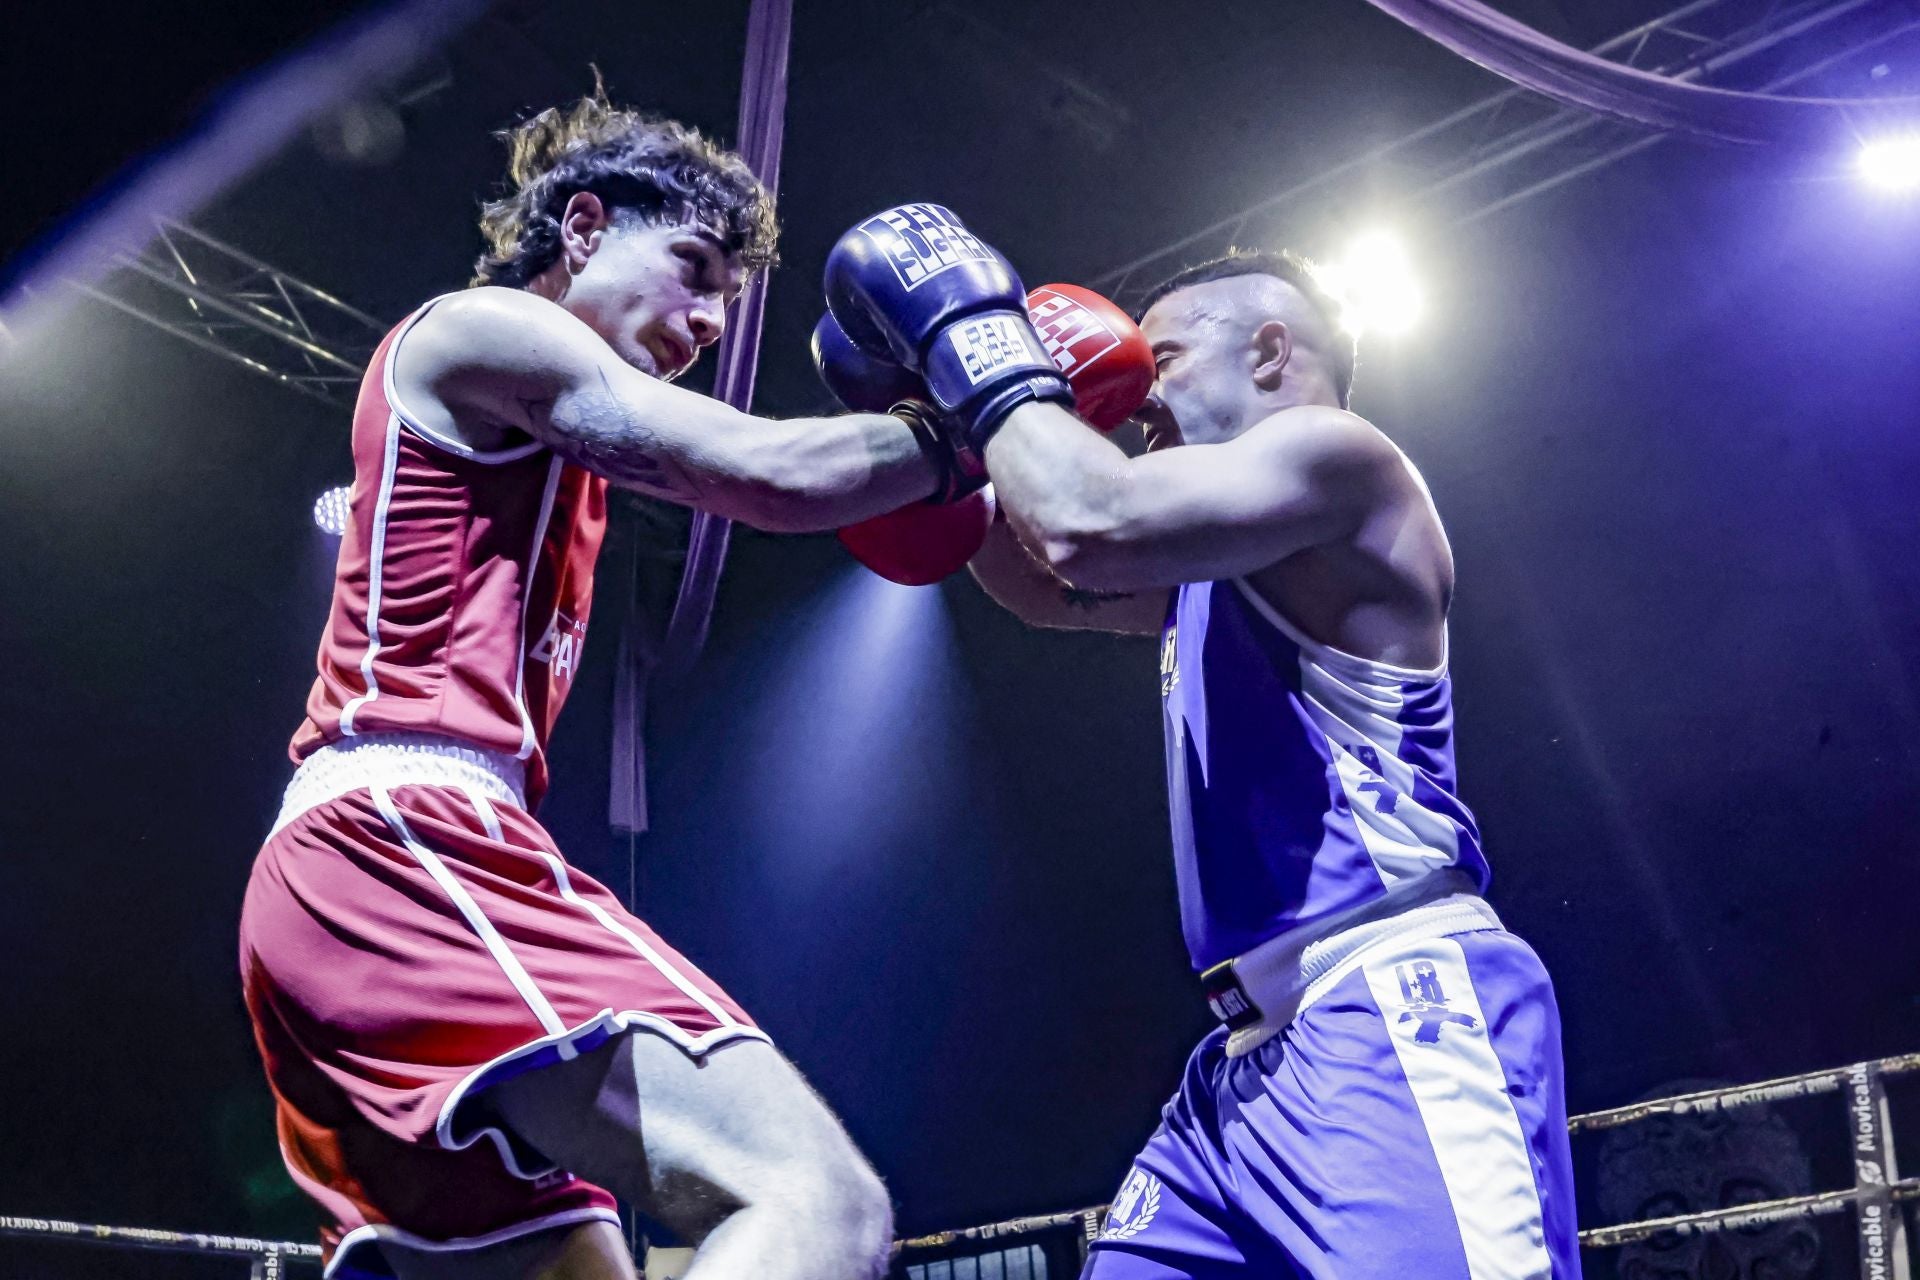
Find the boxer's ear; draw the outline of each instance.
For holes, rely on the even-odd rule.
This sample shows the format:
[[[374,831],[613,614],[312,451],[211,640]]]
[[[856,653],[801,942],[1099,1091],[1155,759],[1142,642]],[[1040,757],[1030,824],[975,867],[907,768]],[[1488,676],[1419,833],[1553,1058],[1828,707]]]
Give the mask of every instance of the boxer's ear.
[[[599,236],[611,225],[612,213],[598,195],[590,191],[580,191],[571,196],[559,220],[563,256],[571,273],[577,273],[600,243]]]
[[[1291,331],[1285,323],[1277,320],[1268,320],[1260,325],[1254,336],[1255,365],[1253,371],[1254,382],[1262,391],[1278,390],[1291,359],[1293,347]]]

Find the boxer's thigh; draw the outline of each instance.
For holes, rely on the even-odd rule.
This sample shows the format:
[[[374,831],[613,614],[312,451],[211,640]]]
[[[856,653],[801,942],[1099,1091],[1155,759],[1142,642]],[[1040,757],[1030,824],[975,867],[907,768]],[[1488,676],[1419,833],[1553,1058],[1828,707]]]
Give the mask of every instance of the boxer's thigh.
[[[697,1241],[737,1208],[777,1203],[828,1220],[840,1212],[885,1213],[885,1193],[834,1115],[779,1052],[761,1039],[727,1041],[697,1058],[657,1034],[636,1029],[579,1058],[514,1077],[491,1090],[490,1106],[515,1133],[570,1172],[614,1190],[675,1231]]]
[[[1491,1044],[1502,1067],[1509,1099],[1525,1140],[1539,1198],[1544,1245],[1557,1280],[1581,1275],[1559,1012],[1551,983],[1543,964],[1523,939],[1501,930],[1462,934],[1455,939],[1482,1004]]]
[[[390,1243],[382,1249],[399,1280],[636,1280],[636,1269],[619,1226],[604,1220],[536,1232],[494,1245],[451,1253],[416,1249]]]
[[[1295,1274],[1270,1244],[1238,1225],[1239,1215],[1230,1195],[1197,1164],[1188,1150],[1163,1127],[1139,1154],[1122,1183],[1102,1233],[1094,1240],[1081,1280],[1243,1280],[1252,1274],[1282,1280]]]
[[[1180,1089],[1163,1110],[1161,1122],[1124,1176],[1102,1229],[1093,1242],[1082,1280],[1173,1280],[1178,1277],[1200,1280],[1242,1280],[1252,1273],[1281,1280],[1293,1274],[1268,1240],[1253,1230],[1219,1146],[1221,1101],[1215,1092],[1224,1068],[1224,1033],[1217,1032],[1203,1041],[1190,1059]]]
[[[1326,1280],[1357,1275],[1417,1275],[1433,1280],[1538,1280],[1578,1275],[1572,1235],[1557,1020],[1545,974],[1523,942],[1499,930],[1401,944],[1376,953],[1306,1010],[1284,1033],[1243,1061],[1258,1071],[1262,1088],[1238,1087],[1230,1153],[1242,1186],[1260,1189],[1246,1204],[1305,1276]]]

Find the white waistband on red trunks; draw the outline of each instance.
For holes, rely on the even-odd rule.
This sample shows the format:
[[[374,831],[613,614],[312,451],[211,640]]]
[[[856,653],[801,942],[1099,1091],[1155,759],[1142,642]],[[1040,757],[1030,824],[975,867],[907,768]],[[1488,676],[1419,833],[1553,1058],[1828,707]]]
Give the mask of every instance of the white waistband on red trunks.
[[[384,733],[367,735],[321,746],[301,763],[287,787],[272,832],[276,833],[303,812],[347,793],[377,785],[389,789],[410,785],[475,787],[492,800],[524,809],[524,764],[510,755],[471,746],[443,736],[414,733]]]
[[[1471,879],[1463,873],[1450,872],[1427,877],[1406,896],[1392,895],[1357,912],[1361,919],[1345,918],[1326,926],[1292,931],[1271,939],[1227,963],[1249,998],[1262,1013],[1259,1021],[1232,1031],[1225,1050],[1231,1058],[1245,1055],[1281,1031],[1304,1009],[1384,946],[1503,926],[1491,906],[1474,891]]]

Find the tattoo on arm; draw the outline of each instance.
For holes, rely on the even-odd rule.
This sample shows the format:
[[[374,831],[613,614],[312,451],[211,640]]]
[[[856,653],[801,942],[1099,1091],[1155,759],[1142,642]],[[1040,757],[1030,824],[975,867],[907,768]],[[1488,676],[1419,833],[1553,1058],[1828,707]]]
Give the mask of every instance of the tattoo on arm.
[[[1062,600],[1068,605],[1090,613],[1105,602],[1134,599],[1132,592],[1087,590],[1063,585],[1060,592]]]
[[[630,487],[655,496],[683,503],[697,502],[703,490],[690,471],[669,457],[655,433],[616,395],[603,370],[599,370],[602,391],[584,391],[568,397],[562,430],[573,446],[562,450],[570,459],[624,487]],[[556,397],[519,398],[519,405],[530,421],[555,421]]]

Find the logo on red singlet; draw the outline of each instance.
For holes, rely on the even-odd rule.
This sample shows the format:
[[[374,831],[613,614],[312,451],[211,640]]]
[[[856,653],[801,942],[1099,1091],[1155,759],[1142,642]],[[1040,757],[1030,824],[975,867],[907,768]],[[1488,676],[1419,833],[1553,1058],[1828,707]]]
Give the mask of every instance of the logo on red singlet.
[[[1069,374],[1119,346],[1122,339],[1084,305],[1060,293],[1043,288],[1030,295],[1027,306],[1029,317],[1049,356],[1061,371]]]
[[[549,665],[551,678],[569,684],[578,667],[587,625],[570,617],[563,612],[557,613],[529,655],[532,660]]]

